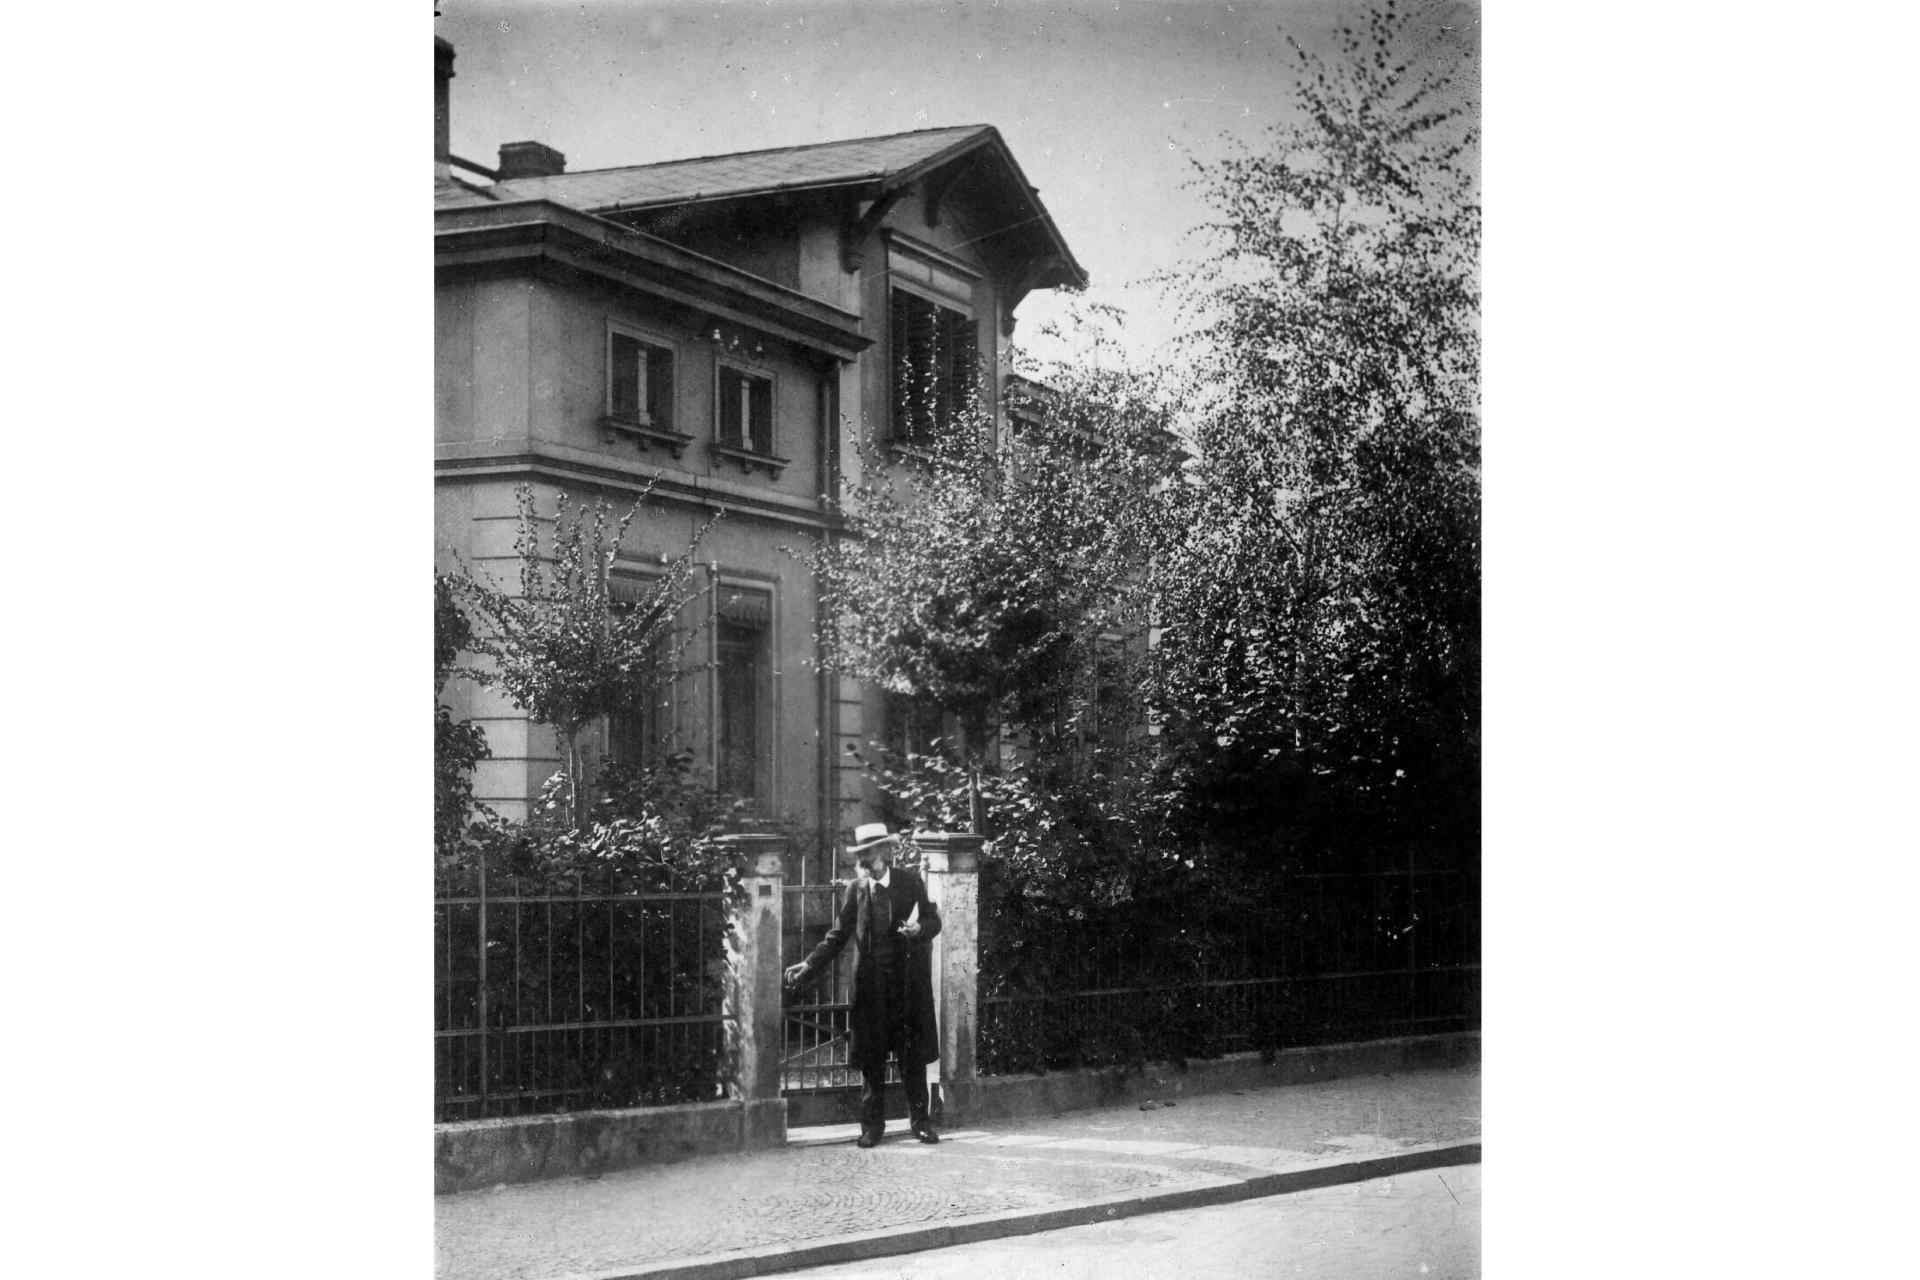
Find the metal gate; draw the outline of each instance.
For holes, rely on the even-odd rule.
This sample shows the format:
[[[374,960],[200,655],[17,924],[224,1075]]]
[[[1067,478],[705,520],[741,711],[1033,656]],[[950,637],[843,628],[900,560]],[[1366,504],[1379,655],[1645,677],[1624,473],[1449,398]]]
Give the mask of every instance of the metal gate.
[[[788,1102],[790,1127],[856,1120],[860,1073],[849,1061],[851,998],[858,945],[849,945],[836,960],[831,970],[801,991],[786,991],[783,1000],[782,1091]],[[804,959],[832,928],[851,883],[838,881],[822,884],[785,886],[782,969]],[[902,1105],[900,1090],[889,1089],[890,1110]],[[889,1060],[887,1081],[898,1084],[898,1065]]]

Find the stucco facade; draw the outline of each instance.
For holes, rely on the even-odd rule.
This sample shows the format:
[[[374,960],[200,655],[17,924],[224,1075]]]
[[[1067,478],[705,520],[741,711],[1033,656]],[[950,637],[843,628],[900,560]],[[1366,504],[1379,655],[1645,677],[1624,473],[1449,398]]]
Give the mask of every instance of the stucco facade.
[[[673,682],[659,728],[717,778],[752,791],[757,812],[792,828],[807,880],[831,874],[824,851],[845,825],[869,818],[876,801],[845,750],[880,738],[884,711],[875,693],[821,673],[817,587],[802,557],[822,539],[840,536],[839,495],[860,472],[859,439],[886,445],[896,432],[890,314],[901,306],[972,337],[982,397],[998,405],[1013,308],[1030,288],[1085,281],[995,130],[982,126],[583,174],[548,173],[479,185],[454,180],[436,155],[436,555],[443,567],[458,558],[507,584],[515,580],[516,487],[531,484],[545,513],[563,492],[587,503],[604,496],[621,511],[650,485],[648,504],[623,541],[617,571],[641,581],[718,515],[699,543],[698,599],[683,622],[697,670]],[[442,695],[456,713],[483,725],[493,754],[476,772],[476,799],[516,817],[561,762],[556,737],[495,694],[457,682]],[[676,198],[673,182],[694,169],[698,198]],[[589,750],[610,748],[604,729]]]

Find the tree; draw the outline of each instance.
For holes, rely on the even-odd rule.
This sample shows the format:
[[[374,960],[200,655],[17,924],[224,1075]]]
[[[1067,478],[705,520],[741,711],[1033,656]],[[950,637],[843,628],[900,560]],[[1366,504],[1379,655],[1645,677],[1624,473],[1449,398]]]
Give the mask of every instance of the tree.
[[[1188,337],[1198,464],[1168,499],[1185,538],[1156,561],[1153,584],[1163,627],[1155,686],[1192,793],[1218,806],[1257,796],[1265,810],[1335,793],[1375,812],[1477,792],[1479,619],[1478,284],[1479,207],[1471,161],[1477,137],[1457,97],[1459,69],[1421,70],[1412,19],[1388,3],[1357,30],[1342,28],[1340,56],[1328,61],[1296,48],[1296,119],[1272,128],[1263,147],[1200,168],[1199,184],[1221,217],[1208,228],[1216,251],[1181,274],[1175,292],[1199,322]]]
[[[448,579],[456,597],[481,624],[467,647],[490,663],[460,668],[460,673],[502,692],[533,719],[556,729],[565,761],[564,816],[569,828],[581,824],[591,804],[579,738],[582,731],[601,717],[640,709],[674,673],[676,619],[695,594],[691,586],[695,551],[711,522],[697,533],[684,551],[641,587],[639,600],[614,608],[610,593],[611,570],[623,537],[649,495],[643,492],[626,514],[614,520],[606,500],[578,507],[562,492],[552,519],[551,550],[543,556],[533,489],[525,484],[517,489],[519,590],[514,593],[463,566]]]
[[[436,849],[444,855],[452,851],[466,831],[473,806],[472,772],[477,762],[491,755],[482,730],[470,721],[454,721],[451,709],[437,699],[454,668],[459,654],[472,640],[471,626],[454,597],[452,584],[445,575],[435,574],[435,825]]]
[[[1155,533],[1152,490],[1173,468],[1165,409],[1138,379],[1061,365],[1015,417],[1022,425],[996,438],[992,414],[977,406],[959,414],[899,466],[879,450],[865,449],[867,480],[848,495],[848,536],[827,546],[813,561],[823,587],[829,658],[836,670],[955,717],[963,728],[955,755],[975,797],[962,817],[977,823],[978,774],[996,767],[995,734],[1010,729],[1028,753],[1060,764],[1062,742],[1083,730],[1100,632],[1144,620],[1142,569]]]

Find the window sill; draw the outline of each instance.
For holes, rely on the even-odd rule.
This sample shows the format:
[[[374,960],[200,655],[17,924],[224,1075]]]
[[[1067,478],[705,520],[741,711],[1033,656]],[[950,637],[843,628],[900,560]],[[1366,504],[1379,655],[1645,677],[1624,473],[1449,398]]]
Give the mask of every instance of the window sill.
[[[673,458],[679,459],[694,437],[643,422],[609,415],[598,419],[604,439],[609,443],[622,436],[635,440],[643,452],[651,445],[668,450]]]
[[[888,451],[897,460],[924,463],[930,463],[936,460],[937,451],[930,443],[916,440],[911,441],[894,437],[887,442]]]
[[[770,477],[777,480],[784,469],[789,465],[792,460],[716,442],[710,442],[708,448],[717,459],[733,461],[739,465],[744,475],[756,469],[765,469]]]

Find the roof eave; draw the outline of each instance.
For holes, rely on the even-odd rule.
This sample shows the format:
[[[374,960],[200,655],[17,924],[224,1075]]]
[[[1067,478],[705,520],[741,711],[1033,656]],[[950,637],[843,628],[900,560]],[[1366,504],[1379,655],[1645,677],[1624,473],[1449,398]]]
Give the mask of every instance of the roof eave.
[[[698,192],[691,196],[675,196],[600,205],[573,206],[604,217],[659,208],[695,205],[714,205],[773,196],[845,190],[858,196],[876,197],[885,190],[882,176],[872,175],[855,178],[792,184],[779,184],[747,189],[731,189],[712,193]]]
[[[1053,250],[1054,269],[1046,271],[1036,280],[1035,287],[1086,287],[1089,277],[1072,253],[1034,186],[1027,179],[1004,139],[994,125],[982,125],[976,134],[966,137],[938,153],[899,171],[885,182],[886,189],[891,190],[910,185],[943,165],[953,162],[972,150],[989,147],[1006,166],[1021,198],[1030,204]]]
[[[458,268],[515,258],[548,256],[569,267],[609,274],[618,281],[750,327],[755,327],[843,360],[853,358],[873,341],[861,333],[858,315],[693,251],[555,201],[537,198],[436,210],[436,256],[443,265]],[[552,240],[553,232],[571,240]]]

